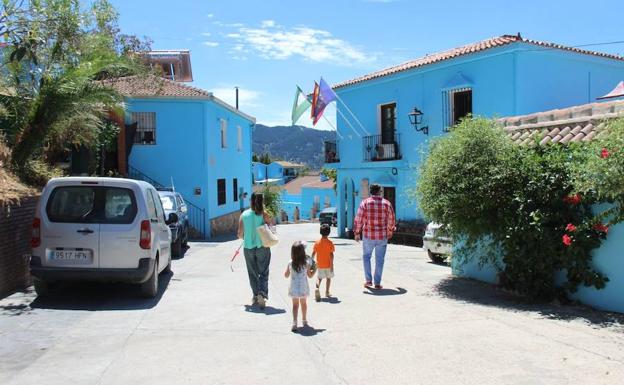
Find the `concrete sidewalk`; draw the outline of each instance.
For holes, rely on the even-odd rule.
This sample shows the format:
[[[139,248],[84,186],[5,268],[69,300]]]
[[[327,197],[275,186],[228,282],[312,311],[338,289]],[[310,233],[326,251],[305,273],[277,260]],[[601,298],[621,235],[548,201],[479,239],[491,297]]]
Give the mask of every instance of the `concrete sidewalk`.
[[[122,285],[73,285],[65,287],[55,298],[40,301],[32,292],[15,294],[0,301],[0,384],[13,384],[419,384],[621,384],[624,377],[624,329],[622,317],[581,307],[539,306],[524,303],[480,283],[452,278],[448,267],[431,264],[422,249],[389,245],[382,291],[372,293],[362,288],[361,244],[336,238],[336,276],[331,287],[336,299],[315,304],[311,296],[308,318],[312,327],[297,334],[290,332],[291,319],[287,280],[283,277],[293,240],[313,241],[318,238],[318,224],[280,225],[280,244],[272,250],[269,305],[264,313],[249,306],[251,296],[242,255],[230,268],[230,259],[239,242],[193,243],[183,259],[173,261],[173,275],[161,276],[161,284],[167,287],[156,300],[146,301],[137,297],[135,288]]]

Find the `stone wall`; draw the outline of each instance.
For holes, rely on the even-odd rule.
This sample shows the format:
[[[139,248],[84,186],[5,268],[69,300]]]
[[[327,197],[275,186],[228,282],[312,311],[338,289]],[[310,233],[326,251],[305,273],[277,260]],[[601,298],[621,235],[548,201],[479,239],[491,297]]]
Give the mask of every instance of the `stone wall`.
[[[210,220],[211,237],[220,235],[231,234],[235,234],[237,230],[240,215],[240,211],[236,211],[219,217],[214,218]]]
[[[28,264],[29,263],[28,256],[31,253],[30,242],[32,230],[32,222],[34,215],[38,197],[27,197],[22,199],[20,203],[10,204],[0,208],[0,299],[16,290],[26,287],[30,284],[30,280]]]

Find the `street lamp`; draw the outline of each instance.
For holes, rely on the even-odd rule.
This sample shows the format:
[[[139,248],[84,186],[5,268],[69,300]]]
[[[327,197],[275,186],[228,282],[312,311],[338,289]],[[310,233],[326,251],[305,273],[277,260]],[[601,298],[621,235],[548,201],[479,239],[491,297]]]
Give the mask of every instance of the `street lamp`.
[[[408,115],[410,122],[414,127],[417,132],[422,130],[423,134],[428,135],[428,126],[423,126],[420,128],[417,127],[422,123],[423,112],[421,111],[416,107],[413,108],[413,109]]]

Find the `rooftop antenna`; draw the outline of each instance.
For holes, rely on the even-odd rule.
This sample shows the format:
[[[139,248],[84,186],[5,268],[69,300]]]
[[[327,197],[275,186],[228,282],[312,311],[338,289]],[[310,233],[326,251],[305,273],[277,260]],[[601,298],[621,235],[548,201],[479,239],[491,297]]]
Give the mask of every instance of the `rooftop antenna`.
[[[239,87],[237,86],[235,86],[235,104],[236,110],[239,110]]]

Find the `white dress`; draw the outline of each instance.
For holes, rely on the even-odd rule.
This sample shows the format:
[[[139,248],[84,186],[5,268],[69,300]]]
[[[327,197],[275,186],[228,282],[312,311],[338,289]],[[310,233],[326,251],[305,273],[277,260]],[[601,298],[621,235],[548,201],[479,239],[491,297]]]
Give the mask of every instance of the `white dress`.
[[[292,266],[292,263],[289,263],[288,267],[290,271],[290,282],[289,291],[288,295],[293,298],[303,298],[309,296],[309,289],[308,278],[307,273],[311,266],[309,258],[306,263],[298,273]]]

